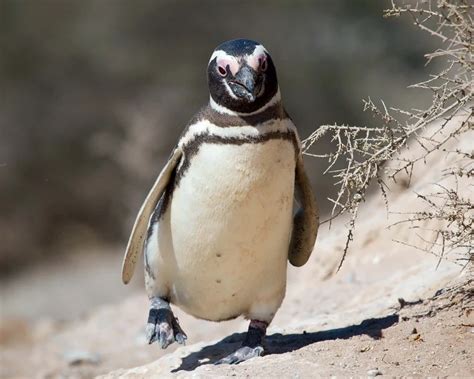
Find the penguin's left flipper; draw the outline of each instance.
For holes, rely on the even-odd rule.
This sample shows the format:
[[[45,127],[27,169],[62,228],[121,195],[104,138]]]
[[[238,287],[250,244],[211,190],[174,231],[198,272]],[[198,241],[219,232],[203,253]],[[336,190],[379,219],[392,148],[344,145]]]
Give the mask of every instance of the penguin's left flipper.
[[[157,204],[168,184],[173,172],[178,165],[182,157],[183,153],[180,147],[176,147],[172,153],[170,158],[158,177],[146,198],[138,214],[133,227],[128,243],[122,266],[122,280],[126,285],[131,280],[138,257],[142,253],[146,237],[149,220]]]
[[[300,207],[293,218],[293,226],[290,246],[289,249],[288,259],[293,266],[299,267],[305,264],[308,260],[312,252],[316,239],[319,226],[319,214],[317,204],[313,195],[310,182],[307,176],[304,168],[302,154],[299,154],[297,161],[295,173],[295,194],[300,203]]]

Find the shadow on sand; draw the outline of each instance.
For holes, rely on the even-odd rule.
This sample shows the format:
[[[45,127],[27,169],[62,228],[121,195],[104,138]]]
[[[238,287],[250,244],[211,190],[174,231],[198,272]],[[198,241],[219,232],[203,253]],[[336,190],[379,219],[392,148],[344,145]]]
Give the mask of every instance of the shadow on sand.
[[[399,321],[399,315],[393,314],[379,318],[374,318],[365,320],[359,324],[340,328],[310,333],[305,332],[298,334],[291,334],[283,335],[278,333],[267,336],[265,340],[265,355],[277,354],[281,354],[297,350],[314,343],[324,341],[342,339],[348,339],[354,336],[363,335],[367,335],[374,339],[378,339],[382,337],[382,330],[390,327]],[[171,372],[177,372],[182,370],[191,371],[204,364],[212,364],[223,357],[233,352],[238,348],[246,333],[235,333],[212,345],[204,347],[200,351],[192,353],[183,358],[181,365]]]

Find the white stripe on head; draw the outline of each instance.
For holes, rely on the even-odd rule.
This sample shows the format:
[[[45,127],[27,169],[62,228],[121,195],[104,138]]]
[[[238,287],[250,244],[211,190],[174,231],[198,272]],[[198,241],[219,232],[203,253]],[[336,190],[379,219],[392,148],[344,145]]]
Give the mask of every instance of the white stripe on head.
[[[221,50],[216,50],[212,54],[208,64],[214,59],[216,59],[216,65],[224,67],[226,70],[228,65],[231,72],[234,77],[238,71],[240,67],[237,58],[233,56],[226,53],[225,51]]]
[[[261,58],[262,59],[266,59],[268,53],[266,49],[265,49],[263,45],[257,45],[252,53],[252,54],[247,55],[245,58],[247,64],[255,70],[257,71],[259,68]]]
[[[214,58],[223,57],[231,57],[225,51],[221,50],[215,50],[212,54],[209,60],[208,65]]]
[[[259,113],[281,101],[281,95],[278,87],[276,94],[265,104],[260,108],[253,112],[248,113],[240,112],[233,111],[215,102],[211,95],[209,103],[212,109],[219,113],[231,115],[236,116],[250,116]]]
[[[224,86],[227,92],[231,98],[238,100],[238,98],[234,93],[227,82],[228,81],[223,80]]]
[[[221,50],[215,50],[211,56],[209,63],[216,59],[216,63],[217,67],[223,67],[226,71],[228,66],[231,72],[234,77],[238,71],[240,66],[235,56],[228,55],[225,51]],[[226,81],[224,79],[223,83],[226,91],[230,97],[234,99],[238,99],[238,98],[231,89]]]

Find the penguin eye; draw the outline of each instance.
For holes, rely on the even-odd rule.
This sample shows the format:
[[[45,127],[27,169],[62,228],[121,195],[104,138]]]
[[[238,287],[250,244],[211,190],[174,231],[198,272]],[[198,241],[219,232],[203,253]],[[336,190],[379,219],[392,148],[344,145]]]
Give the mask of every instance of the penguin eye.
[[[219,74],[223,77],[227,76],[227,69],[224,67],[220,65],[219,64],[217,69]]]
[[[267,70],[268,64],[266,59],[264,58],[259,58],[259,62],[260,70],[264,72],[265,71]]]

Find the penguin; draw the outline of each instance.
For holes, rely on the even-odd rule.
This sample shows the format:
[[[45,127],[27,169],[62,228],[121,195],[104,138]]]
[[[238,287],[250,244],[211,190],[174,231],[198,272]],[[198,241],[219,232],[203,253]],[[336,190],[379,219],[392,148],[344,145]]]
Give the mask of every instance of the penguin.
[[[235,364],[263,354],[266,330],[285,297],[288,262],[297,267],[305,264],[312,253],[319,225],[318,210],[303,163],[301,144],[296,127],[283,107],[274,63],[269,53],[260,43],[245,39],[235,39],[219,45],[212,54],[207,67],[210,102],[191,119],[139,211],[128,242],[122,268],[122,280],[126,284],[131,280],[138,257],[144,252],[145,284],[150,303],[146,334],[148,343],[158,342],[163,349],[174,342],[185,344],[187,337],[169,305],[175,305],[196,318],[213,321],[221,321],[243,316],[251,321],[241,347],[215,363]]]

